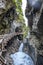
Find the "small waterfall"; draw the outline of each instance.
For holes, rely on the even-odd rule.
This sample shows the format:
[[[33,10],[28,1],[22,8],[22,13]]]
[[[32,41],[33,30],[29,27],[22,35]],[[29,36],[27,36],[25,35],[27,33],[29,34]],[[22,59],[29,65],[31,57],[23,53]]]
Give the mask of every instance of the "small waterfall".
[[[11,54],[10,57],[11,57],[13,61],[13,65],[34,65],[34,63],[30,56],[27,54],[23,52],[23,44],[22,42],[19,48],[19,51],[14,54]]]
[[[13,61],[13,65],[34,65],[34,63],[32,59],[29,55],[24,52],[23,51],[23,46],[24,46],[22,42],[19,48],[18,52],[15,53],[10,55],[10,57],[11,57]],[[25,12],[27,1],[28,0],[22,0],[22,8],[23,14],[25,21],[26,26],[28,26],[27,20],[28,21],[26,17],[25,16]]]
[[[28,26],[28,20],[25,15],[25,11],[27,3],[27,0],[22,0],[22,7],[23,15],[25,22],[26,26]]]
[[[19,52],[22,52],[23,50],[23,44],[22,42],[19,48]]]

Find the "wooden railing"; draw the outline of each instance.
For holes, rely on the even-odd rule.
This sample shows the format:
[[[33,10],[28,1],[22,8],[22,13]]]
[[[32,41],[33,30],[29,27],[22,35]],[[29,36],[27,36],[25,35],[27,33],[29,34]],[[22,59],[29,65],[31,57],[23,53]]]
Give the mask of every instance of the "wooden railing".
[[[5,65],[6,63],[6,58],[5,60],[3,56],[0,56],[0,59],[1,63]]]
[[[8,41],[12,39],[14,36],[22,34],[21,35],[24,33],[17,33],[13,32],[13,33],[2,35],[0,35],[0,39],[2,39],[2,41],[0,43],[1,47],[0,47],[3,53],[3,51],[5,51],[7,50],[3,47],[7,46]]]
[[[22,35],[24,33],[20,32],[22,33],[17,33],[13,32],[13,33],[2,35],[0,35],[0,39],[1,37],[3,39],[2,43],[7,43],[7,41],[8,41],[13,37],[17,35],[21,35],[20,34]]]
[[[17,33],[13,32],[13,33],[2,35],[0,35],[0,53],[6,52],[4,51],[7,50],[3,47],[7,46],[7,42],[13,38],[14,36],[22,34],[21,35],[24,33]],[[6,61],[3,57],[1,53],[0,55],[0,60],[3,65],[7,64],[6,63]]]

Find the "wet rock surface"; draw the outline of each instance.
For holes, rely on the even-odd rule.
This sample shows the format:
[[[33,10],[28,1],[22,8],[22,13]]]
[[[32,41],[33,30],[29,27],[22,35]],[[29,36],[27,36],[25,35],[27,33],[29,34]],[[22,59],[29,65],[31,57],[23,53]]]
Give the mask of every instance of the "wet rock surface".
[[[30,43],[32,45],[32,47],[34,47],[34,50],[36,48],[36,51],[35,52],[36,52],[36,58],[37,58],[37,62],[38,64],[35,65],[43,65],[43,61],[42,60],[43,60],[43,48],[42,47],[43,47],[43,40],[42,39],[43,39],[43,30],[42,29],[43,28],[43,22],[42,21],[43,21],[43,6],[42,5],[40,9],[36,9],[33,7],[33,11],[31,5],[29,5],[28,1],[27,1],[26,16],[28,20],[29,26],[30,27]],[[30,21],[29,18],[31,19]],[[43,5],[43,3],[42,4]],[[41,49],[39,50],[39,49]],[[40,59],[42,59],[40,60]],[[43,2],[43,1],[42,2]],[[28,14],[27,14],[28,13]],[[31,16],[32,16],[32,17]],[[33,17],[33,18],[32,18]],[[31,20],[32,20],[32,21]],[[38,58],[37,57],[38,57]],[[41,64],[42,63],[42,64]]]
[[[24,49],[23,49],[23,52],[25,52],[26,54],[29,54],[32,58],[34,62],[37,60],[37,64],[36,65],[43,65],[43,11],[41,12],[41,16],[39,17],[39,19],[37,19],[38,18],[38,15],[40,15],[40,11],[39,11],[40,9],[38,10],[37,9],[33,9],[32,11],[30,11],[33,8],[27,3],[27,8],[26,8],[26,16],[28,18],[28,24],[30,28],[30,30],[32,32],[32,34],[30,34],[30,40],[29,40],[29,44],[24,44]],[[0,22],[1,22],[0,29],[2,29],[1,31],[1,34],[3,32],[3,29],[2,29],[3,27],[2,26],[4,26],[4,28],[5,30],[4,30],[5,32],[4,33],[7,32],[9,33],[9,30],[6,31],[5,27],[6,28],[6,25],[10,24],[10,22],[12,22],[13,19],[14,17],[14,15],[13,15],[15,12],[14,12],[15,10],[14,7],[10,7],[14,5],[11,3],[12,1],[8,0],[7,5],[6,5],[6,2],[5,2],[5,5],[4,4],[1,0],[0,0],[1,2],[0,2],[0,8],[2,7],[2,9],[0,9],[0,14],[1,16],[0,16]],[[7,61],[7,65],[12,65],[13,63],[12,63],[13,61],[11,60],[11,58],[10,58],[10,54],[18,52],[18,50],[21,43],[18,42],[16,37],[13,38],[8,43],[7,47],[5,47],[7,49],[7,52],[3,54]],[[35,19],[35,24],[33,24],[34,22],[33,22],[33,18]],[[33,31],[32,26],[34,26],[35,29]],[[5,5],[6,5],[7,8],[5,8]],[[30,44],[31,47],[29,47],[29,44]],[[2,23],[2,21],[4,21],[4,23]],[[33,14],[34,14],[34,17],[33,17]],[[36,22],[37,22],[37,25],[36,25]],[[1,5],[2,3],[3,5]],[[6,9],[8,9],[7,11]],[[37,22],[37,20],[39,21]],[[9,28],[10,25],[8,27]],[[3,7],[4,6],[4,8]],[[37,14],[39,14],[37,15]],[[7,19],[5,20],[5,19]],[[9,22],[9,21],[11,21]],[[1,26],[1,25],[3,25]],[[35,27],[35,26],[37,26]],[[34,52],[36,52],[34,53]],[[5,1],[5,0],[4,0]],[[10,3],[10,4],[9,3]],[[9,4],[9,5],[8,4]],[[8,6],[7,6],[8,5]],[[2,15],[1,15],[2,14]],[[35,17],[35,18],[34,17]],[[15,39],[16,38],[16,39]],[[34,56],[35,55],[35,56]]]

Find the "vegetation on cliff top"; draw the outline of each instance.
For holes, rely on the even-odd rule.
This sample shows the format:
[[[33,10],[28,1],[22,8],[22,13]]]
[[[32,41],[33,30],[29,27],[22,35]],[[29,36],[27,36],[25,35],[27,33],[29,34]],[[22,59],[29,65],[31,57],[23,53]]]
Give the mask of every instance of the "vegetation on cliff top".
[[[3,13],[1,14],[1,16],[0,16],[0,34],[5,34],[5,33],[9,33],[11,27],[10,26],[11,26],[11,24],[13,22],[13,20],[16,20],[17,22],[20,22],[22,24],[22,28],[24,32],[24,37],[26,36],[28,28],[27,29],[25,24],[24,18],[23,18],[23,12],[22,12],[22,9],[21,6],[22,6],[22,0],[12,0],[8,2],[8,0],[7,0],[7,3],[6,3],[6,9],[5,10],[3,10]],[[14,8],[11,7],[13,6]],[[14,10],[14,13],[13,10]],[[10,3],[9,3],[10,2]],[[12,22],[11,22],[12,21]]]

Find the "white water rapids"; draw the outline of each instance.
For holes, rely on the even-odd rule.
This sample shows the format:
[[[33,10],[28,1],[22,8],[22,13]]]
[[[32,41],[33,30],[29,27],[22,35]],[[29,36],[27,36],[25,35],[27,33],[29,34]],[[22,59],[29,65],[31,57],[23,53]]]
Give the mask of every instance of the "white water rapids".
[[[10,57],[12,58],[13,62],[14,65],[34,65],[33,61],[30,56],[25,53],[24,53],[22,49],[23,49],[23,44],[22,42],[19,48],[19,51],[14,54],[11,54]]]
[[[22,42],[19,48],[19,52],[22,52],[23,50],[23,44]]]
[[[31,57],[27,54],[23,52],[23,50],[24,44],[22,42],[19,48],[18,52],[14,53],[16,54],[11,54],[10,57],[12,58],[13,62],[14,65],[34,65],[34,63]],[[27,20],[28,21],[26,17],[25,16],[25,12],[27,1],[28,0],[22,0],[22,8],[23,14],[25,21],[26,26],[28,26]]]
[[[28,26],[28,20],[25,15],[26,6],[27,4],[27,0],[22,0],[22,7],[23,15],[25,22],[26,26]]]

